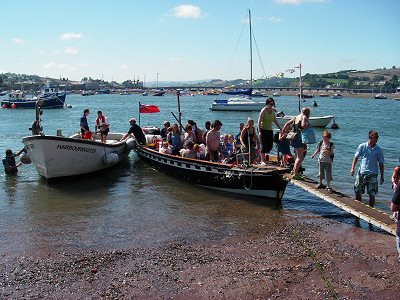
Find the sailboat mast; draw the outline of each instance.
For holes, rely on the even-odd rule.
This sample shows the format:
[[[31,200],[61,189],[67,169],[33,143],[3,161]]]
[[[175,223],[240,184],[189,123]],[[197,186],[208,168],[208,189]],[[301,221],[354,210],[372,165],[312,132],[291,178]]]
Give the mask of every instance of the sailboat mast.
[[[252,36],[251,19],[251,12],[249,8],[249,31],[250,53],[250,88],[252,92],[252,90],[252,58]],[[251,99],[251,95],[250,93],[250,97]]]

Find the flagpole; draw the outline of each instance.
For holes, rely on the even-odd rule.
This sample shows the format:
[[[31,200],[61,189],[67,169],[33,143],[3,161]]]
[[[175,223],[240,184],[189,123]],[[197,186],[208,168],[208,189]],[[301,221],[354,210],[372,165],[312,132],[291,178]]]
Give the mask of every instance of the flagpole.
[[[177,94],[177,98],[178,110],[178,114],[179,124],[181,128],[181,132],[183,130],[181,122],[181,117],[180,102],[180,92],[178,89]]]
[[[299,79],[300,87],[299,108],[299,113],[301,110],[301,103],[303,98],[302,85],[301,67],[302,67],[300,62],[299,69],[300,75]]]
[[[140,109],[141,103],[139,101],[139,128],[140,126]]]

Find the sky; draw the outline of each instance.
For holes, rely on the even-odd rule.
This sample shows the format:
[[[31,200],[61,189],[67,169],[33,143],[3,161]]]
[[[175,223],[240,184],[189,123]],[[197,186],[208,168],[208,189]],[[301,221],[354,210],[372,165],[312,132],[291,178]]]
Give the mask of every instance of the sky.
[[[0,30],[0,73],[32,74],[53,78],[65,78],[78,81],[85,77],[121,82],[136,79],[147,82],[159,80],[173,82],[218,79],[250,79],[250,58],[248,12],[250,8],[254,38],[253,45],[253,79],[276,75],[283,72],[285,77],[298,76],[298,68],[294,74],[286,71],[301,63],[303,73],[320,74],[350,69],[367,70],[400,66],[400,17],[400,0],[204,0],[200,1],[154,0],[67,0],[0,0],[2,14]]]

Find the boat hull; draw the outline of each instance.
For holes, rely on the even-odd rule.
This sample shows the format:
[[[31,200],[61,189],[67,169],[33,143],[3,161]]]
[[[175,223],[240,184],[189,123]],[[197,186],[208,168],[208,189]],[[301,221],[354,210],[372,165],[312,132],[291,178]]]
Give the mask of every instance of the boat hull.
[[[39,175],[48,179],[60,177],[79,175],[98,171],[112,166],[124,160],[128,155],[133,146],[129,147],[130,143],[126,141],[107,144],[102,143],[98,140],[89,140],[81,139],[78,134],[71,137],[53,136],[44,136],[36,135],[23,138],[22,141],[33,164]],[[109,133],[107,139],[117,141],[125,135],[121,133]]]
[[[178,156],[163,154],[145,147],[138,146],[135,149],[140,159],[153,168],[163,173],[196,185],[224,192],[276,199],[281,199],[284,193],[287,182],[282,175],[290,170],[277,167],[273,167],[269,169],[261,167],[250,166],[247,168],[212,162],[201,160],[185,158]]]
[[[16,109],[17,108],[25,108],[34,109],[35,107],[36,101],[40,100],[44,101],[40,108],[63,108],[66,96],[64,95],[59,97],[58,96],[50,97],[39,99],[34,98],[30,99],[26,99],[8,100],[1,101],[1,107],[5,106],[7,108],[12,108],[13,103]]]
[[[333,118],[332,114],[328,116],[318,117],[311,117],[309,118],[309,122],[312,127],[326,127],[330,122]],[[295,117],[296,116],[286,116],[282,117],[277,117],[277,120],[279,124],[281,127],[287,122]]]
[[[222,100],[214,100],[212,104],[211,105],[210,109],[214,111],[258,111],[265,107],[265,102],[260,102],[252,101],[247,99],[233,98],[234,99]]]

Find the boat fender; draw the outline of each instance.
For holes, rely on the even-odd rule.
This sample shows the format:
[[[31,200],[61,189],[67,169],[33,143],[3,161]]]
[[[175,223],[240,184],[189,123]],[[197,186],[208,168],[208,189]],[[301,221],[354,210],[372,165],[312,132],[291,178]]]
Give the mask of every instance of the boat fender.
[[[28,154],[27,153],[23,153],[21,154],[20,154],[19,158],[20,162],[22,162],[24,164],[30,164],[31,162],[31,160]]]
[[[118,160],[118,155],[115,153],[109,153],[105,154],[105,155],[103,160],[104,164],[112,164],[117,162]]]
[[[282,112],[284,111],[280,111],[275,115],[278,117],[283,117],[286,115]]]
[[[126,140],[126,143],[127,149],[131,150],[136,147],[136,140],[134,138],[130,138]]]

